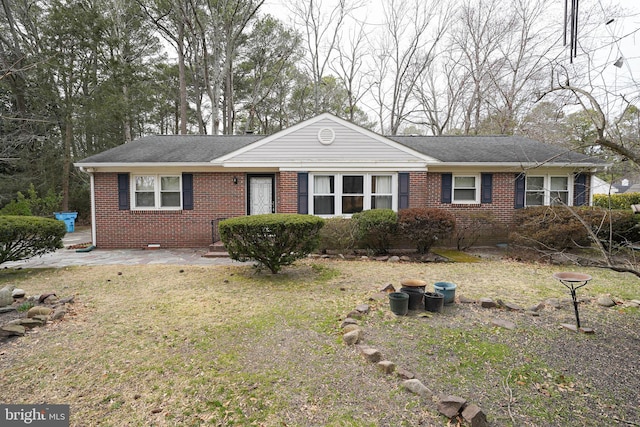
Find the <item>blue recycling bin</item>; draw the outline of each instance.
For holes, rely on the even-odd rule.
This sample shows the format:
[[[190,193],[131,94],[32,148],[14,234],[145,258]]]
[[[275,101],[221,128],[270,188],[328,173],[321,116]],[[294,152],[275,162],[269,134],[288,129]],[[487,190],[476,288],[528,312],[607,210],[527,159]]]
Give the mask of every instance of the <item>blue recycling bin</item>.
[[[66,227],[66,231],[69,233],[74,232],[75,226],[75,220],[77,217],[77,212],[55,212],[54,215],[57,220],[61,220],[65,222]]]

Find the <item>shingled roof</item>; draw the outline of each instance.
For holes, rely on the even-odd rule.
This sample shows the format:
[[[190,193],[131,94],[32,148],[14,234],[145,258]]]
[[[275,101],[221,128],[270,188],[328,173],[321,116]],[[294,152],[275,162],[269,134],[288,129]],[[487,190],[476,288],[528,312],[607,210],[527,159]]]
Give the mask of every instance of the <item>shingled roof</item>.
[[[468,164],[548,164],[605,165],[606,161],[520,136],[387,136],[387,138],[443,163]],[[261,135],[162,135],[160,136],[148,136],[89,157],[75,163],[79,166],[115,164],[171,164],[205,164],[249,145],[266,137]]]

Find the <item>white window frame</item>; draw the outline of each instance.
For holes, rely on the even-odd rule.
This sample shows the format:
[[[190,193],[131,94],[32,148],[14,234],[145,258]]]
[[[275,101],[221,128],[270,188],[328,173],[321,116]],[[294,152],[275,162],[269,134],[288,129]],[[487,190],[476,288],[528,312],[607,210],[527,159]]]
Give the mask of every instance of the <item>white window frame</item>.
[[[481,178],[479,174],[455,174],[452,176],[451,193],[451,202],[454,204],[480,204],[481,190]],[[472,189],[475,191],[475,200],[456,200],[455,195],[455,189],[465,190]],[[456,178],[470,178],[470,177],[474,178],[474,188],[468,187],[456,188]]]
[[[130,188],[130,197],[132,210],[183,210],[182,178],[182,175],[178,174],[154,174],[150,173],[148,174],[132,174]],[[136,179],[140,177],[150,177],[154,178],[154,187],[153,191],[154,195],[154,206],[137,206],[137,202],[136,195],[137,191],[136,186]],[[162,194],[161,184],[162,178],[178,178],[178,188],[177,192],[180,199],[179,206],[161,206]]]
[[[360,195],[358,194],[343,194],[343,176],[363,176],[363,210],[371,210],[371,206],[372,196],[384,196],[389,195],[393,198],[391,203],[393,211],[397,211],[397,205],[398,195],[397,191],[398,181],[397,173],[389,172],[318,172],[309,174],[309,183],[308,187],[309,197],[309,213],[316,215],[314,212],[314,198],[316,195],[314,191],[314,181],[316,176],[334,176],[334,214],[330,215],[324,214],[316,214],[320,217],[351,217],[353,214],[344,214],[342,207],[342,199],[343,195],[347,196]],[[374,176],[391,176],[391,193],[372,193],[372,186],[371,182]],[[319,195],[327,195],[325,194],[316,194]]]
[[[552,206],[552,193],[556,193],[556,190],[551,190],[551,180],[554,178],[561,178],[566,179],[567,189],[562,192],[567,194],[567,206],[573,206],[573,189],[574,177],[570,175],[548,174],[544,175],[540,174],[525,175],[525,207],[534,206]],[[543,178],[543,190],[536,190],[544,193],[543,201],[543,205],[531,205],[527,204],[527,193],[530,192],[528,188],[528,178]]]

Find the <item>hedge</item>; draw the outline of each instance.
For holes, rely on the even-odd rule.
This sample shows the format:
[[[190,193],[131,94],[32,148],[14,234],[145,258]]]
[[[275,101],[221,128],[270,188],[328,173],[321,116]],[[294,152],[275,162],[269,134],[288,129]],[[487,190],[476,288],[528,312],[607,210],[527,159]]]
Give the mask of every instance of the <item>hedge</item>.
[[[66,226],[63,221],[47,218],[28,216],[0,216],[0,264],[10,261],[16,261],[25,259],[51,252],[63,247],[62,239],[66,233]]]

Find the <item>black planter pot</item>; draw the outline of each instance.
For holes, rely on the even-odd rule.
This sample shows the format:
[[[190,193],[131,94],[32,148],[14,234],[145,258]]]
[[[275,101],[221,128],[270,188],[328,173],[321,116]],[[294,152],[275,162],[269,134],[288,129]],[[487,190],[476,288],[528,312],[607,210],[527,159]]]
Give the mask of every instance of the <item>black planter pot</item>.
[[[424,302],[425,310],[431,312],[438,312],[438,313],[443,311],[444,301],[444,295],[438,292],[424,292]]]
[[[409,294],[409,310],[419,310],[423,308],[423,298],[424,292],[421,288],[409,287],[402,287],[400,291]]]

